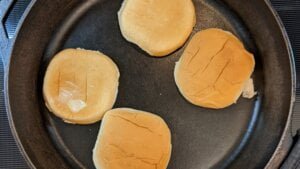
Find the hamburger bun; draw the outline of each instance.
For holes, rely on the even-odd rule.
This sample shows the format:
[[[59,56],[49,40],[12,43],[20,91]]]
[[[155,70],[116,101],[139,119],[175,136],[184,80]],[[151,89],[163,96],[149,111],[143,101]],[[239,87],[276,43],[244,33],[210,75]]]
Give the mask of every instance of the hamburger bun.
[[[176,64],[174,74],[176,83],[182,95],[190,102],[196,105],[204,107],[217,109],[226,107],[236,102],[241,94],[245,84],[250,77],[254,69],[255,63],[254,56],[245,49],[241,41],[232,34],[226,31],[219,29],[213,28],[201,31],[194,35],[185,50],[180,59]]]
[[[111,109],[116,99],[118,89],[119,71],[117,66],[110,58],[99,52],[95,51],[79,49],[65,49],[54,56],[47,69],[45,74],[43,86],[43,94],[46,105],[49,110],[66,122],[80,124],[89,124],[100,120],[107,110]]]
[[[166,169],[171,155],[171,136],[169,128],[162,118],[151,113],[127,108],[117,108],[109,111],[105,114],[101,124],[101,126],[96,143],[93,150],[93,161],[97,169]]]
[[[153,56],[164,56],[174,51],[183,45],[191,33],[196,21],[196,18],[194,6],[192,0],[124,0],[122,5],[118,13],[119,24],[123,37],[130,42],[134,43],[137,45],[149,54]]]

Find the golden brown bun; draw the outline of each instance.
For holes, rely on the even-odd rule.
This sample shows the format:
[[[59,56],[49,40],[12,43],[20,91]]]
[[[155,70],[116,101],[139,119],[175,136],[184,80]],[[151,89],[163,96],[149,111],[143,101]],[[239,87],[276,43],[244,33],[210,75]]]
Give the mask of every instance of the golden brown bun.
[[[171,155],[171,136],[169,128],[162,118],[156,115],[147,112],[126,108],[119,108],[117,109],[113,109],[107,112],[104,116],[95,146],[93,150],[93,161],[97,169],[166,169]]]
[[[123,36],[127,40],[136,44],[141,48],[148,53],[153,56],[164,56],[174,51],[183,45],[189,36],[195,24],[196,20],[195,11],[193,3],[191,0],[124,0],[121,8],[118,13],[119,24]]]
[[[176,83],[180,91],[185,98],[192,103],[199,106],[218,109],[226,107],[236,102],[241,93],[245,83],[250,77],[254,69],[255,62],[253,55],[246,50],[243,45],[235,36],[228,32],[218,29],[213,28],[197,32],[189,43],[180,59],[176,64],[174,74]]]
[[[95,51],[79,49],[65,49],[54,56],[47,69],[44,79],[43,89],[44,99],[49,110],[65,121],[70,123],[85,124],[93,123],[100,120],[107,110],[111,109],[116,99],[118,88],[119,71],[115,63],[110,58],[99,52]]]

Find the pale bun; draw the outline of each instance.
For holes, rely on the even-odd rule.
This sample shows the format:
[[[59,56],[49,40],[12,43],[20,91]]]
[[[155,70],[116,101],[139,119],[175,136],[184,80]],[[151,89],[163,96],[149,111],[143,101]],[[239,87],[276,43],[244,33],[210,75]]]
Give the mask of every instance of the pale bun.
[[[189,36],[196,22],[195,9],[192,0],[130,0],[124,0],[122,5],[118,13],[119,24],[123,37],[130,42],[134,43],[137,45],[149,54],[153,56],[164,56],[174,51],[183,45]]]
[[[78,49],[65,49],[54,56],[48,67],[44,78],[43,91],[45,103],[49,110],[59,117],[63,119],[65,122],[77,124],[89,124],[100,120],[107,110],[111,109],[116,99],[119,81],[119,70],[115,63],[107,56],[97,51]]]

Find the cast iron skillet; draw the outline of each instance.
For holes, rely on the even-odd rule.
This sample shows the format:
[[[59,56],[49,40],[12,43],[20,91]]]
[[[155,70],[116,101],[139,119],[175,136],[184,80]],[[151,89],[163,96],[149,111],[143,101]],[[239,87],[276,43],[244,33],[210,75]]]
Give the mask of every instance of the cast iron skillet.
[[[166,57],[158,59],[150,57],[136,46],[128,42],[121,36],[117,19],[117,13],[122,2],[121,0],[44,0],[35,2],[23,23],[14,44],[7,72],[6,87],[6,100],[11,128],[23,154],[32,168],[55,169],[60,168],[94,168],[92,161],[92,151],[101,122],[84,126],[66,124],[51,114],[45,107],[42,95],[42,87],[44,72],[53,55],[64,48],[81,48],[99,50],[111,57],[119,67],[121,75],[118,98],[114,107],[130,107],[155,113],[163,117],[171,129],[173,149],[168,169],[240,168],[277,168],[287,152],[291,142],[291,136],[289,131],[291,112],[295,91],[295,81],[293,61],[291,52],[287,37],[276,15],[270,7],[269,2],[260,0],[243,1],[235,0],[216,1],[212,0],[194,0],[197,16],[197,24],[192,34],[205,28],[216,27],[233,32],[243,41],[248,50],[255,54],[256,66],[253,76],[258,95],[250,100],[240,98],[237,104],[221,110],[215,110],[200,108],[189,103],[181,96],[176,87],[173,76],[174,65],[182,53],[184,47]]]

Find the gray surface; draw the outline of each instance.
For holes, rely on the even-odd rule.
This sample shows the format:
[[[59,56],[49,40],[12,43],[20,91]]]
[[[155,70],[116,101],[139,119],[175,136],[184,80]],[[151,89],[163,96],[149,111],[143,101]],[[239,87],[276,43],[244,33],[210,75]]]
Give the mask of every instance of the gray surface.
[[[0,103],[0,168],[12,168],[10,169],[19,168],[28,168],[19,153],[17,148],[14,142],[11,134],[9,130],[7,119],[4,107],[3,93],[1,92]],[[299,29],[300,24],[295,23],[300,21],[296,19],[297,15],[299,19],[300,4],[298,0],[273,0],[274,6],[275,6],[287,27],[287,30],[290,36],[294,49],[296,55],[294,56],[299,56],[300,49],[299,40],[299,35],[300,27]],[[3,91],[3,67],[1,64],[0,73],[0,84],[1,91]],[[300,117],[295,117],[294,127],[293,131],[295,131],[297,122]],[[300,65],[300,59],[296,58],[296,62]],[[300,97],[297,97],[296,103],[300,101]],[[297,70],[300,71],[299,67]],[[298,35],[298,39],[296,38]],[[296,107],[297,109],[297,104]]]
[[[5,108],[4,93],[4,88],[3,84],[4,78],[4,65],[2,61],[0,64],[0,124],[0,169],[27,169],[28,165],[20,153],[19,149],[17,147],[13,137],[10,130],[7,117]],[[15,33],[18,22],[21,18],[22,13],[24,12],[25,8],[31,0],[20,0],[16,1],[10,0],[0,0],[0,27],[6,29],[0,29],[0,36],[2,42],[0,48],[0,53],[1,57],[7,54],[2,51],[7,51],[8,45],[12,42],[13,38],[13,34]],[[7,9],[6,6],[11,6],[7,11],[11,11],[9,14],[5,15]]]

